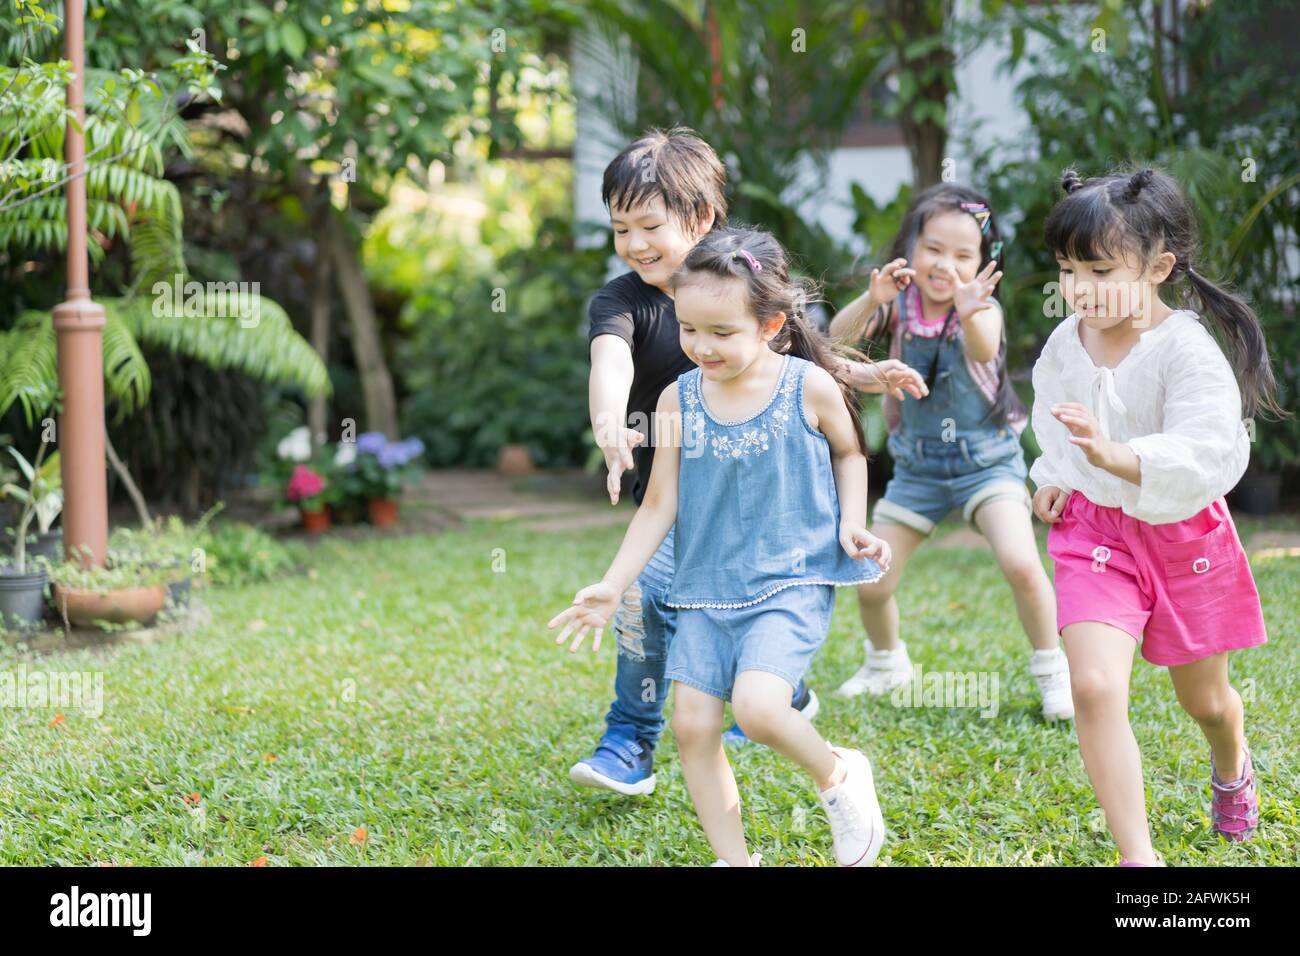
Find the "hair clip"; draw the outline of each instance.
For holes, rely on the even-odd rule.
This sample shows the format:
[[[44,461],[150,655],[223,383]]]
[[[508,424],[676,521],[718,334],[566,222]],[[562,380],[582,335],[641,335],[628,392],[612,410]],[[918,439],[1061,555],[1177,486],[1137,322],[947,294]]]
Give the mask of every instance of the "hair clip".
[[[740,249],[733,252],[731,257],[733,260],[739,256],[743,256],[753,272],[757,273],[762,271],[762,264],[750,253],[744,249]]]
[[[991,213],[988,207],[982,203],[965,203],[961,203],[961,208],[971,213],[976,219],[980,226],[981,234],[987,231],[991,218]]]
[[[999,260],[1004,245],[1002,240],[997,240],[992,245],[990,251],[990,259],[995,260]]]

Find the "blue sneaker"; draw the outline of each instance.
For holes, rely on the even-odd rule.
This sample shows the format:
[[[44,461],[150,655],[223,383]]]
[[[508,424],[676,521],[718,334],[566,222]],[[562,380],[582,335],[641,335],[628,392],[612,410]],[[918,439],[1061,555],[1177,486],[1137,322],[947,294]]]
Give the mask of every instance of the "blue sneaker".
[[[569,771],[570,780],[577,785],[607,789],[626,796],[645,795],[653,792],[655,784],[653,769],[653,751],[642,742],[607,733],[601,739],[592,755],[576,763]]]
[[[792,707],[798,710],[810,721],[814,719],[819,711],[820,703],[815,693],[801,680],[792,699]],[[742,746],[750,742],[738,723],[734,723],[723,735],[724,744],[735,746]]]

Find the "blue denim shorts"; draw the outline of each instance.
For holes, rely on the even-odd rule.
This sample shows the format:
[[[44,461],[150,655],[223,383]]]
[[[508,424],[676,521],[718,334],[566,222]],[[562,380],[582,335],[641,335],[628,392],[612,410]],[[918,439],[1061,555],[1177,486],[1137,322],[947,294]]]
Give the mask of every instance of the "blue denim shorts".
[[[726,701],[730,699],[736,675],[749,669],[770,672],[789,682],[792,692],[805,675],[814,656],[827,637],[835,602],[835,587],[827,585],[797,585],[785,589],[760,602],[743,608],[683,608],[677,610],[676,631],[670,647],[665,677]]]
[[[975,511],[991,500],[1006,499],[1020,500],[1030,509],[1031,501],[1025,482],[1028,474],[1018,436],[1011,428],[1003,428],[975,439],[962,438],[949,442],[932,439],[908,439],[901,431],[890,437],[889,448],[895,462],[894,475],[874,510],[873,520],[903,524],[927,536],[950,512],[960,509],[965,520],[973,526]]]

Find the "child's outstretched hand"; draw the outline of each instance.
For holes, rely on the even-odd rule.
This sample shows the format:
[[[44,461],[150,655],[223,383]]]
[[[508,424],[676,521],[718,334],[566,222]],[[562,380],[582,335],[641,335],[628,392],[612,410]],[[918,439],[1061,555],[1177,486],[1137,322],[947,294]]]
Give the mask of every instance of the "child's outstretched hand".
[[[548,624],[548,630],[563,624],[563,628],[554,643],[562,645],[571,634],[576,634],[569,648],[570,653],[576,652],[583,642],[588,631],[594,630],[592,653],[599,651],[604,628],[613,616],[621,596],[609,585],[601,582],[584,588],[577,592],[572,605],[553,618]]]
[[[997,260],[992,260],[969,282],[963,283],[954,268],[950,266],[945,269],[954,287],[954,306],[959,318],[965,319],[986,308],[991,304],[988,300],[1003,274],[1000,270],[995,272]]]
[[[1078,403],[1067,402],[1053,405],[1050,413],[1064,424],[1071,433],[1070,442],[1080,447],[1083,451],[1089,463],[1099,468],[1109,470],[1110,456],[1112,442],[1102,435],[1099,422],[1088,408]]]
[[[1033,511],[1041,520],[1048,524],[1054,524],[1060,521],[1061,515],[1069,498],[1069,492],[1053,485],[1046,485],[1037,489],[1032,500]]]
[[[869,282],[869,293],[872,300],[880,306],[893,301],[910,283],[915,275],[915,270],[909,267],[906,259],[900,257],[871,272]]]
[[[870,533],[867,529],[859,527],[841,526],[840,533],[840,543],[848,555],[856,560],[872,558],[881,566],[882,570],[888,571],[891,558],[891,549],[886,541]]]
[[[884,359],[869,366],[878,377],[884,388],[884,393],[902,401],[905,392],[918,400],[927,396],[929,392],[928,386],[919,372],[897,359]]]

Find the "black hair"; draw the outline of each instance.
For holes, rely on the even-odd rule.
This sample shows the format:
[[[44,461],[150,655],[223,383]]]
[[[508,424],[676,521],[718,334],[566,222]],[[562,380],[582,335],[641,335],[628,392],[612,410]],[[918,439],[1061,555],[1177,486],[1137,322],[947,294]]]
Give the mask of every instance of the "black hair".
[[[687,127],[675,127],[667,130],[652,128],[625,147],[605,169],[602,185],[602,200],[608,210],[616,206],[627,210],[662,196],[668,211],[689,229],[696,229],[712,208],[715,227],[726,225],[727,203],[725,192],[726,170],[716,153],[697,133]]]
[[[838,384],[852,420],[860,451],[866,456],[858,393],[846,380],[836,355],[858,362],[866,357],[854,350],[833,344],[807,317],[808,306],[818,301],[817,287],[810,279],[791,278],[788,256],[778,241],[767,232],[749,227],[737,226],[715,229],[692,248],[670,280],[674,290],[688,284],[694,276],[703,275],[743,281],[749,310],[761,323],[782,312],[786,317],[784,324],[769,346],[773,351],[792,354],[819,366],[829,372]],[[745,253],[761,267],[761,271],[753,269]]]
[[[930,219],[942,213],[959,212],[974,216],[963,204],[982,205],[988,212],[987,228],[982,228],[978,269],[994,257],[1001,262],[1003,241],[999,229],[998,219],[986,197],[971,187],[959,183],[941,182],[927,188],[914,197],[891,247],[888,260],[904,258],[911,262],[916,244]],[[995,360],[1001,370],[994,398],[985,420],[1004,424],[1013,417],[1023,417],[1028,413],[1011,384],[1011,377],[1005,366],[1007,350],[1006,318],[1004,314],[1002,337]]]
[[[1051,211],[1045,225],[1046,244],[1055,257],[1086,261],[1131,255],[1145,265],[1167,251],[1176,258],[1166,284],[1187,278],[1189,287],[1180,297],[1185,306],[1188,290],[1200,301],[1201,309],[1227,341],[1229,357],[1241,387],[1244,417],[1261,411],[1270,416],[1289,417],[1276,403],[1276,386],[1261,324],[1246,301],[1200,274],[1192,266],[1199,233],[1194,208],[1179,184],[1168,173],[1152,168],[1118,171],[1084,180],[1074,169],[1065,170],[1060,184],[1066,194]]]

